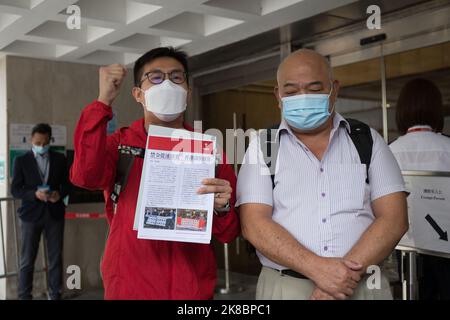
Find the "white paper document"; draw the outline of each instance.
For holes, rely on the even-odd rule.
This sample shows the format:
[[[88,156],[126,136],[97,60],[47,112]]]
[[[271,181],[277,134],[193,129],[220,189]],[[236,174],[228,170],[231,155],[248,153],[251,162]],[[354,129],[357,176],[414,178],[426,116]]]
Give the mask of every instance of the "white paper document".
[[[202,186],[201,181],[206,178],[214,178],[216,145],[215,137],[187,131],[156,126],[150,126],[148,136],[135,219],[134,229],[138,231],[138,239],[145,239],[201,243],[210,243],[211,238],[214,198],[214,194],[198,195],[197,190]]]

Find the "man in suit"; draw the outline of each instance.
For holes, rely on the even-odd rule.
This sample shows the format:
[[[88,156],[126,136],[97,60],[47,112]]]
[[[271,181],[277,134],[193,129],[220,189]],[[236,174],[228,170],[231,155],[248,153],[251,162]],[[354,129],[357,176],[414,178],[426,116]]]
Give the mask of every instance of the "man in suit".
[[[14,197],[22,200],[22,204],[18,211],[21,224],[21,237],[22,243],[21,250],[18,294],[20,299],[32,299],[32,291],[34,267],[40,241],[41,233],[44,232],[47,244],[49,299],[56,300],[61,299],[62,273],[62,256],[65,207],[63,200],[69,193],[70,185],[68,178],[67,162],[64,155],[49,150],[49,146],[52,135],[52,128],[47,124],[38,124],[33,128],[31,137],[32,149],[15,160],[11,192]]]

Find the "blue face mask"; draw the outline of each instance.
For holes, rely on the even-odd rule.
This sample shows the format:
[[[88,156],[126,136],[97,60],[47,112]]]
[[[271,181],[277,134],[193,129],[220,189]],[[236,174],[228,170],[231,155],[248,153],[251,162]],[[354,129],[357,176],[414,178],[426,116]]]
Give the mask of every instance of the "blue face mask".
[[[324,124],[333,113],[329,111],[330,97],[333,89],[332,88],[330,94],[304,94],[286,97],[281,98],[283,109],[283,116],[290,126],[300,130],[312,130],[317,128]]]
[[[32,148],[32,150],[36,153],[40,155],[43,155],[48,152],[50,147],[49,145],[43,146],[39,146],[33,145]]]

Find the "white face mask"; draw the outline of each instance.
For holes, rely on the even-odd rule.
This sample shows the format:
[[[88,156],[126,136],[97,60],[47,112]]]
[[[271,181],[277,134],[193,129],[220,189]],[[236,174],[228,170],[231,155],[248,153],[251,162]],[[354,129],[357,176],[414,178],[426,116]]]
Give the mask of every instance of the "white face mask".
[[[177,118],[186,110],[187,102],[187,90],[169,80],[164,80],[161,84],[152,86],[152,87],[144,91],[145,97],[145,106],[147,110],[151,112],[162,121],[167,122],[173,121]]]

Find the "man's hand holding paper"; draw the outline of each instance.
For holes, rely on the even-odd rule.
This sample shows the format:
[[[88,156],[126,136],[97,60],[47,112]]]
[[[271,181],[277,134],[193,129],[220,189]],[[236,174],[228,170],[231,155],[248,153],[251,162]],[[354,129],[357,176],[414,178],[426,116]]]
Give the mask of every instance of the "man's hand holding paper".
[[[215,194],[214,201],[214,209],[221,209],[225,207],[229,203],[233,189],[231,187],[229,181],[222,179],[212,178],[214,179],[204,179],[202,182],[203,186],[198,191],[199,194],[204,194],[213,193]]]

